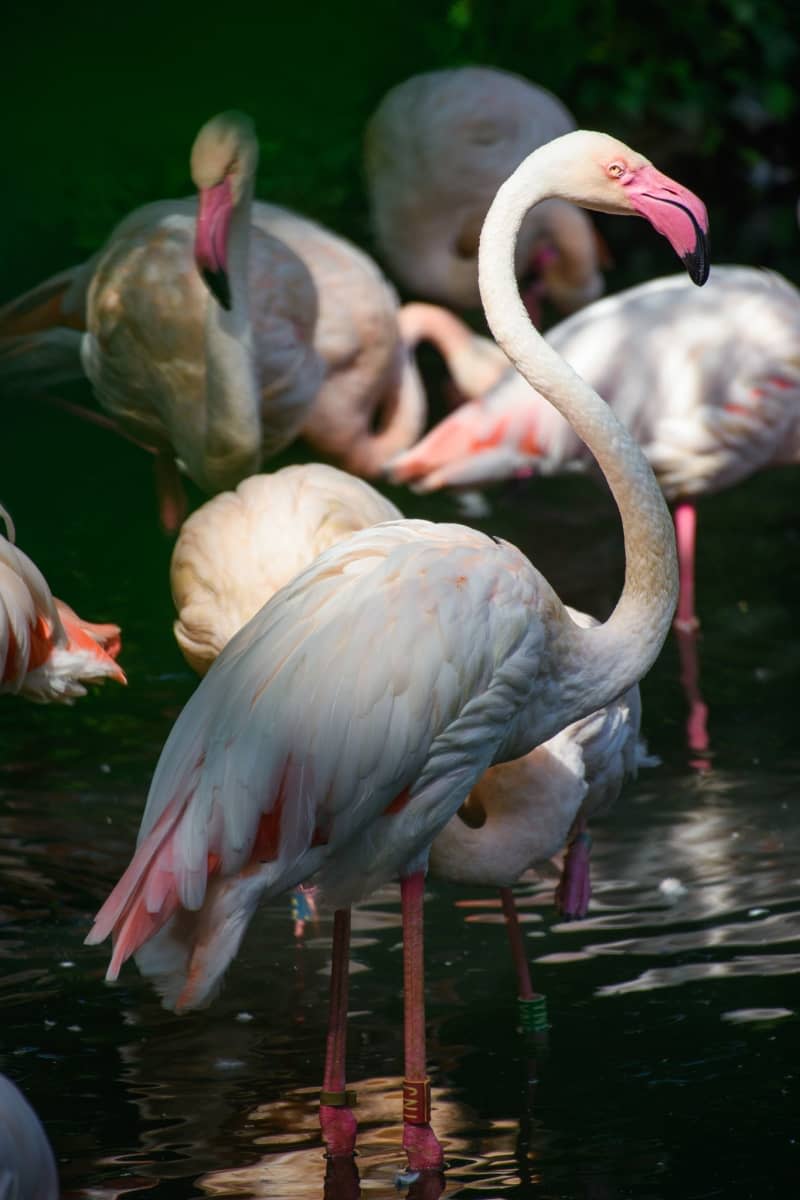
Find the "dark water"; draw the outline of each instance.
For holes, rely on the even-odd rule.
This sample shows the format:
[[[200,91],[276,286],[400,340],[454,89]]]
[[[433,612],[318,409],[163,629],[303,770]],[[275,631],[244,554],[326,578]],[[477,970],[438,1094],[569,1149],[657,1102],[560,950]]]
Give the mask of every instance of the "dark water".
[[[793,1197],[800,1186],[799,1026],[800,838],[795,810],[800,774],[797,697],[800,686],[800,472],[770,472],[700,506],[698,585],[704,691],[710,707],[711,769],[700,774],[688,764],[676,651],[670,642],[643,687],[645,732],[663,765],[643,773],[595,834],[593,907],[587,921],[554,925],[550,883],[522,887],[528,944],[538,986],[548,997],[552,1026],[548,1047],[533,1054],[516,1035],[512,972],[499,913],[485,896],[431,884],[427,909],[429,1020],[435,1127],[447,1146],[447,1196],[549,1200],[688,1200]],[[42,1117],[56,1150],[65,1193],[101,1199],[135,1192],[169,1200],[201,1196],[322,1197],[324,1166],[316,1117],[326,1015],[328,924],[297,947],[283,902],[259,914],[218,1001],[208,1012],[179,1019],[162,1011],[131,965],[115,989],[103,984],[107,950],[82,946],[93,914],[128,861],[153,765],[193,681],[173,642],[167,573],[170,545],[158,532],[149,460],[133,447],[47,406],[2,415],[0,497],[16,518],[20,545],[40,564],[54,590],[89,618],[122,624],[128,689],[106,688],[69,709],[41,708],[5,697],[0,705],[0,1068],[20,1084]],[[44,39],[37,6],[15,10],[16,41],[2,72],[18,103],[4,157],[15,178],[3,198],[4,297],[86,254],[126,210],[149,198],[186,192],[185,147],[197,125],[216,109],[235,104],[253,111],[263,132],[261,194],[301,207],[356,237],[366,231],[357,162],[363,117],[390,82],[443,61],[444,45],[408,29],[402,4],[371,17],[371,43],[349,39],[334,8],[321,17],[305,57],[282,47],[308,34],[304,14],[284,15],[280,47],[253,35],[238,12],[220,45],[200,12],[163,32],[120,6],[88,6]],[[359,1168],[364,1196],[393,1196],[400,1147],[401,967],[398,896],[388,889],[356,914],[348,1076],[360,1092]],[[497,493],[484,528],[511,538],[529,553],[567,601],[603,617],[619,592],[623,561],[617,518],[606,497],[588,481],[565,479]],[[711,211],[717,261],[762,262],[800,277],[793,215],[786,195],[760,204],[721,175]],[[619,262],[609,290],[674,268],[664,249],[646,249],[642,223],[609,221],[607,235]],[[396,495],[409,515],[453,518],[452,504]],[[328,1200],[354,1195],[347,1180],[329,1185]],[[742,166],[732,151],[719,157],[722,173]]]

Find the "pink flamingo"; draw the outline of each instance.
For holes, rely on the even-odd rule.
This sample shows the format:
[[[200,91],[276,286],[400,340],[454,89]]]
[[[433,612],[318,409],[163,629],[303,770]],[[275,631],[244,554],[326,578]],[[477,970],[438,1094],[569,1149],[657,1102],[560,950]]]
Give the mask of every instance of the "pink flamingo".
[[[796,350],[800,329],[800,293],[780,275],[745,267],[716,267],[706,289],[687,288],[681,276],[654,280],[593,304],[548,332],[547,341],[598,390],[641,445],[673,510],[679,554],[681,589],[675,624],[690,710],[688,729],[690,748],[701,753],[708,748],[707,709],[701,697],[695,648],[697,627],[694,585],[696,498],[729,487],[767,465],[800,462],[800,372]],[[410,306],[404,316],[408,340],[432,339],[445,355],[460,391],[473,397],[389,466],[388,475],[426,493],[442,487],[480,486],[487,482],[590,465],[592,458],[567,424],[520,376],[499,364],[499,348],[473,334],[452,314],[427,306]]]
[[[42,284],[0,310],[0,381],[11,397],[87,375],[111,425],[156,453],[162,518],[174,530],[185,512],[175,461],[207,493],[231,488],[302,432],[321,450],[361,474],[377,474],[387,459],[414,442],[425,426],[425,395],[414,364],[400,340],[395,293],[368,255],[308,219],[252,199],[259,147],[251,121],[245,115],[230,112],[217,115],[200,129],[191,152],[192,177],[201,195],[196,199],[162,201],[134,211],[114,230],[103,249],[85,263]]]
[[[0,516],[5,522],[7,537],[0,535],[0,694],[20,694],[33,701],[71,704],[75,698],[87,694],[84,684],[110,678],[124,684],[127,679],[115,659],[121,647],[119,627],[113,624],[95,624],[83,620],[64,602],[54,598],[42,574],[28,556],[16,547],[13,523],[7,512],[0,506]]]
[[[373,228],[378,246],[394,277],[413,295],[428,297],[455,308],[478,307],[478,242],[481,226],[498,186],[533,149],[575,128],[574,118],[553,94],[519,76],[493,68],[470,66],[418,74],[389,90],[373,115],[366,130],[365,162]],[[521,279],[532,271],[537,280],[524,294],[530,311],[538,317],[539,298],[546,295],[561,312],[569,313],[596,298],[603,290],[602,266],[608,266],[607,254],[584,211],[563,200],[552,197],[525,216],[516,247],[517,274]]]
[[[699,283],[706,279],[705,210],[697,197],[659,173],[649,161],[607,135],[577,131],[539,149],[499,188],[481,238],[481,285],[487,320],[509,357],[588,440],[611,486],[623,519],[627,561],[626,581],[616,609],[604,624],[586,630],[575,623],[544,579],[515,547],[461,526],[397,520],[357,532],[328,549],[273,597],[225,647],[180,716],[167,741],[153,779],[133,860],[101,909],[87,940],[92,945],[114,933],[110,980],[132,954],[170,1008],[182,1011],[210,1001],[258,903],[313,877],[335,910],[329,1029],[321,1107],[323,1132],[330,1154],[352,1154],[356,1130],[344,1082],[349,906],[386,880],[400,876],[404,931],[405,1056],[404,1141],[412,1170],[441,1170],[443,1151],[431,1128],[425,1052],[422,923],[424,875],[430,845],[489,765],[518,757],[629,689],[651,666],[670,627],[677,593],[674,539],[665,503],[643,455],[600,399],[535,332],[517,291],[513,265],[517,230],[531,205],[566,192],[582,204],[625,215],[640,213],[665,234]]]

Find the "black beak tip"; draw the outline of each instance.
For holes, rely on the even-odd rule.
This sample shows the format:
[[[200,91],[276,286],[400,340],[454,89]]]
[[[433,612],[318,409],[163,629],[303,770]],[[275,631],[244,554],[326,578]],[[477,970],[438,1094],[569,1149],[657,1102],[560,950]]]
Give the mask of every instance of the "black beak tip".
[[[710,259],[708,238],[705,233],[700,232],[694,250],[683,257],[684,264],[691,279],[697,286],[703,286],[709,277],[710,267]]]
[[[211,293],[224,310],[231,311],[231,306],[230,288],[227,274],[222,270],[214,271],[205,268],[202,272],[204,281]]]

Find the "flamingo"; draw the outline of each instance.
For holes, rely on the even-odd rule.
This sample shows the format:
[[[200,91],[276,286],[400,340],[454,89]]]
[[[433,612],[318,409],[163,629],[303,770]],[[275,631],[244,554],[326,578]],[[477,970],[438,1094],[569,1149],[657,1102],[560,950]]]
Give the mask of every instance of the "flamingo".
[[[189,665],[203,676],[228,642],[282,586],[291,581],[326,548],[358,529],[403,517],[395,505],[363,481],[327,465],[315,463],[287,467],[272,474],[249,477],[232,493],[223,493],[205,503],[184,522],[172,553],[170,572],[172,593],[178,616],[174,624],[175,637]],[[490,768],[433,844],[430,863],[433,874],[455,882],[486,884],[495,878],[513,907],[510,886],[530,866],[545,862],[559,852],[573,832],[558,901],[564,916],[585,916],[589,897],[586,824],[590,816],[614,802],[626,776],[648,761],[639,733],[641,705],[636,685],[619,700],[571,726],[521,760]],[[593,623],[593,618],[568,607],[569,616],[584,628]]]
[[[552,93],[514,74],[492,68],[473,66],[420,73],[389,90],[366,127],[365,166],[375,240],[394,277],[410,292],[456,308],[474,308],[479,304],[477,258],[480,228],[498,186],[532,149],[575,128],[574,118]],[[538,298],[545,294],[560,311],[569,313],[596,298],[604,290],[601,269],[604,252],[585,212],[554,196],[526,216],[516,248],[517,273],[521,278],[532,270],[538,281],[526,295],[532,315],[538,315]]]
[[[597,388],[642,447],[673,510],[682,582],[675,624],[689,704],[688,732],[690,748],[701,753],[708,748],[707,710],[700,694],[695,649],[698,622],[695,606],[696,499],[731,486],[766,466],[800,462],[800,292],[778,274],[746,267],[716,267],[707,287],[698,292],[677,275],[654,280],[597,302],[549,331],[546,339],[578,371]],[[410,305],[404,319],[408,340],[433,339],[447,360],[460,392],[473,397],[387,467],[388,476],[426,493],[447,486],[471,486],[537,472],[552,473],[592,462],[585,446],[553,408],[515,372],[499,365],[499,348],[473,334],[453,314]]]
[[[566,919],[585,917],[591,893],[588,868],[591,840],[586,828],[590,819],[614,805],[627,778],[636,775],[639,767],[656,765],[640,735],[641,703],[638,685],[634,685],[618,698],[571,724],[521,758],[489,767],[459,810],[432,842],[429,863],[430,875],[452,882],[499,888],[517,977],[520,1014],[524,1028],[536,1028],[540,1007],[531,982],[512,887],[529,868],[548,869],[550,860],[568,845],[555,901]],[[567,606],[566,610],[573,621],[585,629],[597,624],[593,617]]]
[[[175,530],[186,510],[173,465],[175,459],[200,488],[210,494],[234,486],[304,430],[316,447],[362,474],[376,474],[389,457],[416,441],[425,426],[425,397],[415,366],[399,339],[396,296],[376,265],[355,247],[302,216],[252,200],[259,145],[251,122],[243,113],[227,112],[214,117],[199,130],[190,156],[199,199],[161,201],[134,211],[114,230],[103,249],[85,263],[38,286],[0,311],[0,380],[11,396],[77,378],[85,371],[112,426],[156,452],[163,523]]]
[[[607,135],[577,130],[532,153],[498,191],[481,233],[481,292],[489,326],[511,360],[586,438],[606,475],[623,519],[628,570],[620,600],[606,623],[586,630],[575,623],[546,581],[514,546],[462,526],[400,520],[362,529],[329,548],[273,597],[224,648],[173,726],[156,768],[132,861],[100,910],[86,941],[93,945],[115,935],[107,978],[113,980],[132,954],[170,1008],[180,1012],[208,1003],[236,951],[256,904],[313,877],[335,911],[328,1041],[320,1112],[329,1154],[352,1154],[356,1128],[344,1084],[350,904],[399,875],[404,933],[405,1067],[403,1140],[412,1170],[441,1170],[443,1151],[430,1125],[430,1091],[425,1062],[422,907],[428,848],[490,765],[522,756],[569,724],[612,701],[639,680],[654,662],[669,629],[678,592],[675,547],[669,515],[647,461],[601,400],[537,334],[518,295],[513,253],[520,224],[531,205],[556,195],[608,212],[643,215],[668,238],[699,284],[707,277],[705,208],[695,195],[661,174],[648,160]]]
[[[83,620],[64,602],[54,598],[42,574],[30,558],[15,545],[15,530],[9,514],[0,506],[0,516],[5,524],[7,536],[0,535],[0,694],[20,694],[33,701],[69,704],[87,692],[84,684],[110,678],[124,684],[127,679],[115,659],[121,647],[119,627],[113,624],[96,624]]]
[[[5,1200],[58,1200],[60,1192],[54,1156],[42,1124],[23,1094],[7,1076],[0,1074],[0,1199]]]

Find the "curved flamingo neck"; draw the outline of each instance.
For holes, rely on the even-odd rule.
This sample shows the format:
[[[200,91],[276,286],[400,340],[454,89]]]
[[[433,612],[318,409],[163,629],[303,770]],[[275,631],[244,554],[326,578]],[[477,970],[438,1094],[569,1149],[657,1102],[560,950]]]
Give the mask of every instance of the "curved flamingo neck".
[[[241,479],[257,471],[261,462],[261,400],[254,369],[248,274],[253,188],[253,180],[245,181],[241,196],[232,213],[228,237],[228,272],[231,306],[227,312],[210,294],[207,303],[205,331],[206,392],[206,419],[202,457],[201,479],[191,472],[201,486],[205,483],[207,490],[216,491],[235,486]]]
[[[576,671],[582,653],[585,657],[581,690],[585,713],[613,698],[643,676],[657,656],[670,627],[677,599],[678,579],[675,540],[668,511],[652,471],[640,449],[596,392],[547,344],[532,325],[519,294],[514,268],[514,254],[518,231],[525,215],[539,201],[553,197],[580,201],[580,195],[565,193],[560,183],[566,175],[561,138],[532,153],[500,188],[484,223],[479,250],[479,279],[483,305],[492,333],[519,373],[561,413],[594,455],[610,487],[622,519],[626,560],[625,583],[617,605],[605,624],[586,630],[576,630]]]

